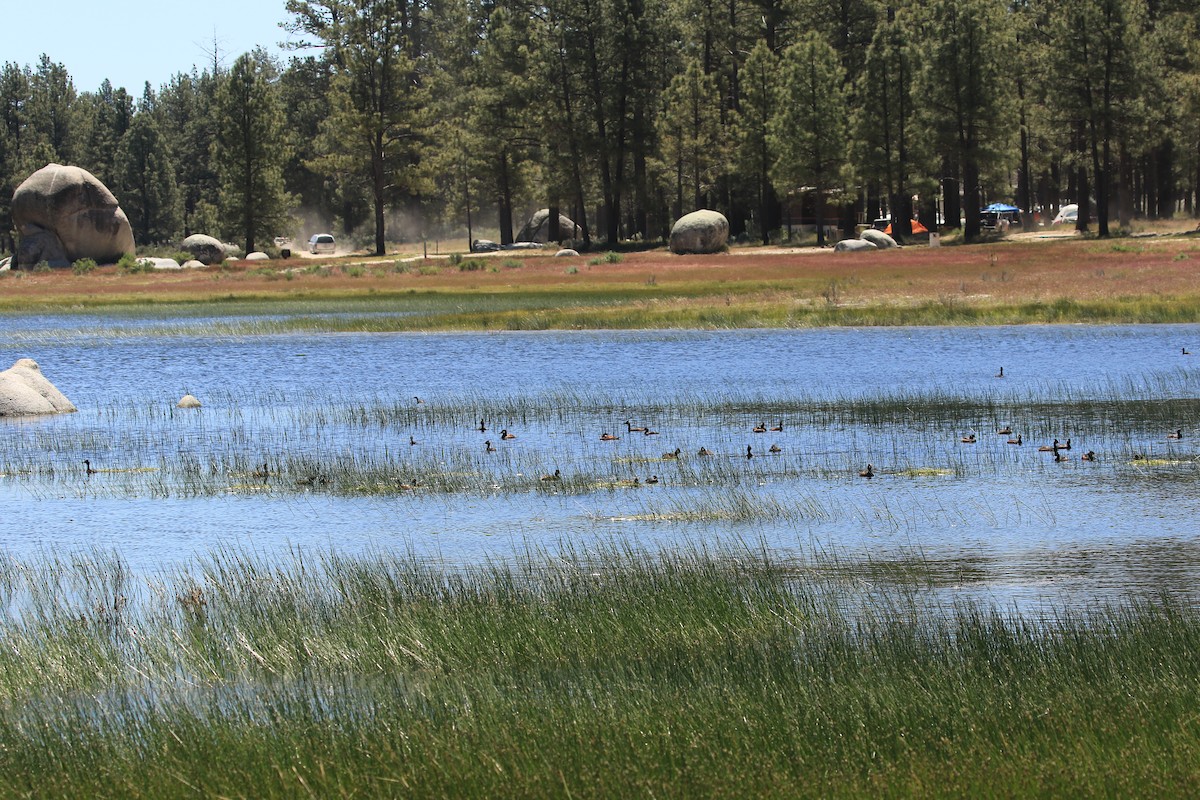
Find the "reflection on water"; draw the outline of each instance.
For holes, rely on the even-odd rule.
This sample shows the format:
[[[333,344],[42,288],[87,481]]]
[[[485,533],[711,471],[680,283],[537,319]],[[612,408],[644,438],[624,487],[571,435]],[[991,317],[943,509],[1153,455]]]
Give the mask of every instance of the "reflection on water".
[[[778,331],[213,336],[137,330],[137,321],[21,316],[5,321],[21,332],[0,345],[0,362],[30,356],[81,411],[64,417],[0,422],[0,547],[19,557],[97,547],[118,550],[137,569],[152,570],[226,544],[272,554],[294,547],[348,551],[399,547],[453,562],[508,557],[529,545],[548,548],[614,539],[649,547],[741,539],[797,555],[833,551],[865,580],[889,581],[919,555],[922,581],[948,596],[981,595],[1021,605],[1063,595],[1083,601],[1165,591],[1191,595],[1200,569],[1196,448],[1190,437],[1168,443],[1165,430],[1192,425],[1199,369],[1180,350],[1197,342],[1200,326],[841,329]],[[837,404],[882,397],[894,400],[884,419]],[[1069,459],[1059,464],[1036,447],[1058,437],[1074,439]],[[1019,426],[1027,446],[1015,448],[993,432],[1001,423]],[[206,403],[199,413],[176,412],[172,403],[188,391]],[[477,415],[498,407],[508,414],[479,433]],[[624,420],[652,424],[659,436],[628,432]],[[89,456],[105,469],[89,478],[78,464]],[[257,482],[249,470],[266,460],[273,477]],[[561,485],[536,479],[557,469],[566,477]],[[1101,455],[1097,464],[1078,459],[1089,448]],[[602,430],[622,435],[617,442],[599,442]],[[501,425],[519,436],[500,444]],[[878,477],[857,478],[869,461]],[[977,445],[959,441],[968,432],[978,433]],[[313,479],[331,473],[329,487]]]

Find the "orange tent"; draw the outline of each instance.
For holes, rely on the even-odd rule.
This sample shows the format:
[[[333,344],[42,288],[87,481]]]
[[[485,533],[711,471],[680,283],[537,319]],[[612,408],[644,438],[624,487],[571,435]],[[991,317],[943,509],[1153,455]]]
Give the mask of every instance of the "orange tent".
[[[913,219],[911,222],[911,230],[912,234],[928,233],[928,229],[917,220]],[[892,228],[891,223],[885,228],[883,232],[890,235],[892,232]]]

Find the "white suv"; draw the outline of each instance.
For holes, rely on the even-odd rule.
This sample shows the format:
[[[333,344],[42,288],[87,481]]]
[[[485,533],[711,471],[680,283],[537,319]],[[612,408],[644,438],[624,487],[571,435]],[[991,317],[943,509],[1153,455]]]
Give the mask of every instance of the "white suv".
[[[326,233],[314,234],[309,241],[309,249],[311,254],[326,253],[334,253],[336,248],[334,237],[330,234]]]

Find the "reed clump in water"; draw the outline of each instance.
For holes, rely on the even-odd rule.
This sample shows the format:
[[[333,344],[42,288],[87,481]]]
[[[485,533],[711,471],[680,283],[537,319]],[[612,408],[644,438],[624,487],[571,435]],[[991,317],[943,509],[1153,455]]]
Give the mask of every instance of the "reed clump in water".
[[[963,395],[933,389],[860,395],[783,394],[772,396],[706,390],[644,398],[568,389],[525,395],[469,395],[432,399],[420,405],[388,398],[344,399],[321,395],[213,393],[201,414],[183,414],[168,403],[119,399],[71,418],[12,428],[0,468],[0,479],[37,497],[67,492],[86,497],[216,497],[229,494],[282,495],[316,491],[343,497],[421,493],[524,493],[586,494],[621,487],[636,477],[663,476],[663,490],[717,485],[733,490],[772,483],[836,481],[870,461],[898,478],[1008,474],[1029,458],[990,433],[1002,424],[1022,433],[1029,444],[1074,436],[1076,443],[1105,456],[1093,471],[1104,476],[1120,470],[1173,469],[1194,479],[1198,465],[1188,442],[1168,443],[1162,432],[1200,414],[1200,399],[1178,395],[1182,378],[1164,375],[1143,385],[1100,387],[1087,391],[1049,384],[1012,394]],[[622,431],[626,419],[652,420],[661,437],[628,436],[601,444],[599,431]],[[505,427],[522,432],[518,440],[486,453],[483,441]],[[961,431],[980,431],[979,445],[972,453],[955,446]],[[542,486],[535,478],[560,468],[564,480]],[[756,439],[751,428],[766,427],[765,419],[784,429]],[[88,457],[98,472],[85,474],[80,463]],[[759,458],[745,460],[746,446],[752,443]],[[679,448],[679,457],[664,461],[662,454]],[[783,446],[777,455],[767,449],[776,440]],[[715,456],[697,458],[701,445]],[[477,431],[479,420],[487,420],[488,432]]]
[[[306,557],[268,563],[239,552],[217,551],[197,566],[138,582],[113,555],[0,563],[3,616],[0,621],[0,745],[5,755],[0,794],[41,796],[318,795],[394,796],[399,785],[418,796],[627,796],[646,792],[754,796],[862,796],[884,787],[898,795],[1071,794],[1083,787],[1107,786],[1117,795],[1191,784],[1200,776],[1200,738],[1191,725],[1200,690],[1200,614],[1170,601],[1109,607],[1083,615],[1064,607],[1033,619],[975,603],[931,611],[907,593],[871,593],[860,583],[831,582],[752,548],[690,549],[651,553],[613,546],[592,552],[534,552],[505,563],[457,569],[389,555]]]

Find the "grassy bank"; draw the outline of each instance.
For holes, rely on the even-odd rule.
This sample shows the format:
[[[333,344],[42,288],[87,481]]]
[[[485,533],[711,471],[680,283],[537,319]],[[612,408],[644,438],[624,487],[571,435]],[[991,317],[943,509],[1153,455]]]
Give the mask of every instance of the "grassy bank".
[[[454,570],[387,556],[305,558],[269,565],[244,554],[221,552],[190,570],[140,582],[114,556],[3,563],[0,579],[5,601],[0,643],[0,794],[7,796],[650,796],[999,796],[1092,793],[1128,796],[1190,794],[1200,779],[1200,737],[1195,714],[1200,692],[1200,616],[1168,602],[1106,609],[1084,618],[1062,609],[1048,619],[1020,618],[972,604],[939,614],[920,605],[921,562],[873,570],[871,591],[822,564],[783,564],[753,550],[651,554],[615,548],[600,553],[534,554],[513,564]],[[916,575],[916,583],[880,589],[883,574]]]
[[[419,262],[358,259],[278,262],[266,267],[240,264],[179,273],[122,274],[109,267],[89,273],[0,273],[0,313],[95,313],[176,316],[287,315],[288,319],[248,322],[234,332],[282,330],[528,330],[588,328],[721,328],[883,325],[962,325],[1089,322],[1104,323],[1192,322],[1200,319],[1200,272],[1194,268],[1200,242],[1192,236],[1105,242],[1079,240],[937,248],[914,247],[863,254],[835,254],[827,250],[775,251],[748,247],[712,256],[674,256],[662,250],[561,260],[539,253],[450,262],[444,259]]]

